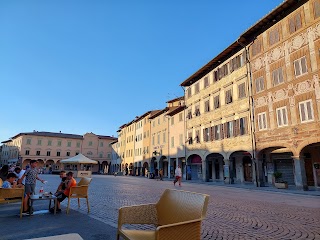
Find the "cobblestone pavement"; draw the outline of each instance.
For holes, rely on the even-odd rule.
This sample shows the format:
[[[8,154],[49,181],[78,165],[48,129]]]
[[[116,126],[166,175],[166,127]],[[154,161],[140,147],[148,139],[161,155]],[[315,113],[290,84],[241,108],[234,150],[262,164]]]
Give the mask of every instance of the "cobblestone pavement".
[[[88,216],[99,220],[111,226],[116,227],[119,207],[123,206],[156,202],[162,193],[166,188],[174,188],[191,191],[209,194],[210,198],[206,221],[203,222],[202,235],[202,239],[297,239],[315,239],[320,240],[320,197],[297,194],[293,194],[265,191],[256,191],[252,190],[183,182],[182,187],[174,187],[172,181],[158,181],[141,177],[109,176],[95,175],[89,188],[91,213]],[[43,178],[49,181],[45,187],[45,191],[54,191],[59,182],[59,177],[56,175],[44,175]],[[84,201],[82,201],[79,211],[86,214],[87,209]],[[72,199],[72,208],[77,210],[77,201]]]

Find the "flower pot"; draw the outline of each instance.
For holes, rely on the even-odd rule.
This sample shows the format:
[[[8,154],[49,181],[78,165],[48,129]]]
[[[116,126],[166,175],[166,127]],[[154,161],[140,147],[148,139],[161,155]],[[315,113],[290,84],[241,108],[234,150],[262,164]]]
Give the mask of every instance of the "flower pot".
[[[279,183],[275,182],[274,184],[276,188],[281,189],[287,189],[288,188],[288,184],[286,183]]]

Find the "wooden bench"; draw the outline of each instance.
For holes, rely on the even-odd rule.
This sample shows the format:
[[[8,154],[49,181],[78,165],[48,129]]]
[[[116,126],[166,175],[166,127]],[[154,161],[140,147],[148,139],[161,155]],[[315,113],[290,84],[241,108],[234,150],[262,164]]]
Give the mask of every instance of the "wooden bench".
[[[123,207],[119,209],[117,239],[119,240],[121,235],[122,239],[131,240],[185,240],[189,239],[196,240],[201,238],[201,223],[206,214],[209,197],[208,195],[191,192],[166,189],[157,203]],[[124,227],[125,224],[144,224],[153,225],[157,228],[154,230],[132,230]]]
[[[22,218],[23,207],[24,197],[24,188],[0,188],[0,204],[7,203],[16,202],[21,201],[20,214],[20,218]]]

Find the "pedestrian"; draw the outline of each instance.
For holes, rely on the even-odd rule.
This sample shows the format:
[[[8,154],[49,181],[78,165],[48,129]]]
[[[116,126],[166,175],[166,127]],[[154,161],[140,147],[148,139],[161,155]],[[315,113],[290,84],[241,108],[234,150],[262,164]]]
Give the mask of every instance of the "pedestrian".
[[[179,181],[179,185],[181,188],[181,180],[182,174],[181,167],[179,164],[175,170],[175,174],[174,187],[177,181],[178,183]]]
[[[44,180],[39,178],[38,175],[37,164],[37,160],[31,160],[30,163],[30,168],[27,169],[23,175],[18,181],[18,182],[20,185],[25,177],[25,193],[26,195],[24,199],[24,209],[23,213],[28,213],[28,201],[30,197],[30,195],[35,193],[36,181],[37,180],[41,181],[42,183],[46,182]]]
[[[163,180],[163,170],[164,169],[160,168],[159,173],[159,178],[162,182]]]

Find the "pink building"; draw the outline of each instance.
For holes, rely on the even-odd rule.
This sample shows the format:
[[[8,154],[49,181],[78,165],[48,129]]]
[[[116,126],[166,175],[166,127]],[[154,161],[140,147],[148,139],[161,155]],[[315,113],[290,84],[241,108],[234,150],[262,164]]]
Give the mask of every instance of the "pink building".
[[[97,135],[91,132],[83,135],[69,134],[64,133],[44,132],[33,131],[31,132],[20,133],[16,135],[9,140],[2,142],[1,160],[1,164],[18,164],[24,168],[30,161],[34,159],[38,160],[38,167],[43,169],[45,172],[54,171],[59,171],[64,167],[60,164],[60,160],[66,159],[81,153],[91,159],[98,161],[99,165],[93,165],[92,172],[102,172],[106,169],[110,169],[109,166],[111,162],[112,154],[112,148],[109,144],[118,139],[116,137]],[[77,166],[69,166],[71,169]]]

